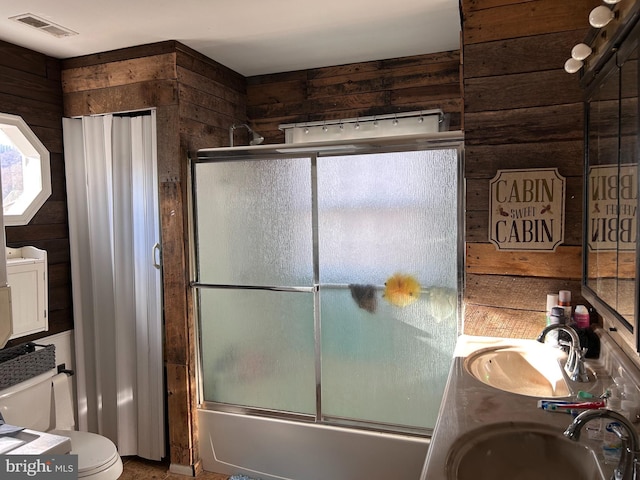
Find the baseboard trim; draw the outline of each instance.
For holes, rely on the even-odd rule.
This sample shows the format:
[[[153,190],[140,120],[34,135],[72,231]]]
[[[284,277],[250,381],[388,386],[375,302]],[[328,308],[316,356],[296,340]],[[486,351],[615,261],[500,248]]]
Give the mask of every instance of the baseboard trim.
[[[195,477],[194,467],[189,465],[183,465],[171,463],[169,467],[169,471],[172,473],[188,476],[193,477]]]

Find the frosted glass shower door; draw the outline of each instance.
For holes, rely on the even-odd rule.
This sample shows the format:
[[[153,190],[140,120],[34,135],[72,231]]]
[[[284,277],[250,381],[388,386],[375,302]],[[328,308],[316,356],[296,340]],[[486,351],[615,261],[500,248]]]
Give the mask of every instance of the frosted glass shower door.
[[[460,147],[443,148],[441,143],[436,149],[380,152],[380,145],[346,149],[350,154],[338,155],[335,149],[314,150],[307,156],[294,147],[288,156],[285,148],[208,153],[193,164],[195,247],[197,271],[195,282],[200,338],[201,380],[204,408],[248,412],[342,426],[354,426],[423,434],[435,426],[457,336],[459,313],[459,289]],[[400,275],[412,279],[409,299],[398,300],[398,293],[391,291],[392,280]]]
[[[319,271],[322,351],[322,412],[325,417],[421,428],[434,428],[457,336],[458,242],[458,151],[454,149],[404,152],[317,158]],[[385,283],[396,274],[409,275],[420,284],[419,299],[405,306],[388,302],[394,297],[385,296]]]
[[[194,164],[194,177],[197,272],[203,390],[205,401],[315,415],[314,301],[311,163],[310,158],[274,158],[268,160],[207,162]]]

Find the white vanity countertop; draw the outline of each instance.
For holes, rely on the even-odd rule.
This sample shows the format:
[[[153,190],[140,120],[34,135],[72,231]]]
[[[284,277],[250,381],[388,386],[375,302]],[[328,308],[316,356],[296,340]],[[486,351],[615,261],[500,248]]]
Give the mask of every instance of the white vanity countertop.
[[[70,438],[27,429],[25,429],[16,434],[8,436],[0,436],[0,449],[4,441],[7,448],[11,448],[11,442],[18,440],[24,442],[16,447],[2,453],[10,455],[44,455],[42,454],[59,455],[71,453],[71,443]]]
[[[484,348],[524,344],[536,341],[532,340],[488,337],[476,337],[463,335],[459,338],[454,354],[454,358],[433,436],[431,441],[421,479],[447,479],[447,459],[450,448],[458,437],[470,431],[488,424],[515,422],[538,423],[551,426],[561,434],[572,421],[572,417],[564,413],[548,412],[537,407],[537,403],[540,398],[505,392],[484,384],[466,372],[463,361],[470,353]],[[589,367],[598,370],[598,362],[588,361]]]

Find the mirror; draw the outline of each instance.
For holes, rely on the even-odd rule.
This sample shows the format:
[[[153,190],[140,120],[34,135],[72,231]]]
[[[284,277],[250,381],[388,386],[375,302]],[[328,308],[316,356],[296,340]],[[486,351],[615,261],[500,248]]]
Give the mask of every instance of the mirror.
[[[588,102],[588,119],[587,136],[588,158],[588,175],[586,188],[587,198],[587,254],[586,283],[599,297],[604,302],[616,310],[617,305],[617,235],[618,179],[619,87],[619,71],[613,70],[595,90]]]
[[[620,157],[618,222],[619,228],[617,255],[617,312],[634,328],[636,324],[636,277],[637,233],[638,177],[637,173],[638,161],[638,64],[636,47],[620,67],[620,140],[619,153]]]
[[[585,286],[594,293],[598,301],[608,307],[627,330],[633,333],[636,323],[636,272],[638,185],[637,165],[638,151],[638,71],[636,34],[628,43],[633,47],[622,48],[606,66],[587,98],[586,174],[585,183]]]

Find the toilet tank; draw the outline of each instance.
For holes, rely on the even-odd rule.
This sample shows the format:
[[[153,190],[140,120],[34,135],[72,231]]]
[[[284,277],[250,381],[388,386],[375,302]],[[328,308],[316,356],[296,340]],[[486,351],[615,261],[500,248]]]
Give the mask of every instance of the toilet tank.
[[[0,391],[0,411],[6,423],[43,432],[49,431],[55,427],[55,407],[53,399],[52,379],[57,373],[56,368]]]

